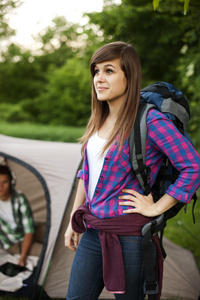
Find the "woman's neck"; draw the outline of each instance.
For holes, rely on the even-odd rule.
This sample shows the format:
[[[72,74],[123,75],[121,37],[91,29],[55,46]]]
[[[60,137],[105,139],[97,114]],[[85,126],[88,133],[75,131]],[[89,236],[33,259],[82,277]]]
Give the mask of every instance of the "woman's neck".
[[[114,114],[109,114],[108,116],[101,127],[98,132],[99,137],[106,139],[108,139],[110,136],[114,128],[117,118],[118,117]]]
[[[122,103],[121,102],[121,101],[110,101],[106,102],[108,103],[109,109],[109,113],[106,119],[102,125],[98,132],[100,138],[108,139],[111,135],[116,123],[118,116],[119,111]]]

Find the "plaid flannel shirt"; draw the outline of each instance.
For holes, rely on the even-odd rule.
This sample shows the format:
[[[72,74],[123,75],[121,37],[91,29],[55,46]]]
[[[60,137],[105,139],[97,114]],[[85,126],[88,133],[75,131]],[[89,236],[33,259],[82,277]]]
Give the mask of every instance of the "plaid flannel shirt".
[[[169,186],[167,193],[179,201],[185,203],[189,203],[194,193],[198,188],[200,184],[200,156],[187,139],[183,136],[180,133],[169,119],[161,113],[155,110],[150,110],[147,116],[147,128],[146,151],[146,165],[150,167],[150,186],[152,186],[156,178],[165,155],[168,156],[173,165],[181,172],[175,183]],[[128,207],[118,205],[119,200],[118,197],[123,194],[121,190],[125,188],[135,190],[142,194],[142,189],[137,179],[134,175],[129,157],[129,143],[127,139],[124,143],[121,153],[118,152],[117,142],[115,141],[106,154],[98,182],[92,199],[88,198],[89,171],[87,155],[87,143],[85,149],[84,158],[82,170],[79,171],[77,176],[83,180],[86,194],[86,204],[92,214],[102,219],[107,218],[120,216],[124,214],[122,210]]]
[[[15,191],[14,192],[11,197],[11,201],[12,205],[14,219],[16,223],[17,227],[14,229],[11,228],[9,224],[2,219],[0,219],[0,247],[4,248],[5,250],[10,248],[13,244],[23,241],[24,237],[26,233],[33,233],[35,232],[35,228],[34,221],[32,216],[32,212],[30,208],[29,204],[26,198],[22,193]]]

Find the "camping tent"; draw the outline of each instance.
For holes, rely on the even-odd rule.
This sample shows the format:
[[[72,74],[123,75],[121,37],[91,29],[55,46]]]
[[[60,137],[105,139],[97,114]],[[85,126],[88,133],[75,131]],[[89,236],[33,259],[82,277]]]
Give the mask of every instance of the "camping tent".
[[[39,260],[35,274],[34,283],[38,286],[43,286],[48,269],[61,225],[64,212],[72,191],[76,172],[81,160],[79,144],[51,142],[47,142],[14,138],[0,135],[0,158],[3,163],[7,163],[16,176],[16,188],[22,191],[27,197],[33,212],[34,218],[37,224],[45,224],[45,231],[42,242],[42,248]],[[34,287],[33,292],[37,291]],[[36,300],[38,298],[34,296]]]
[[[30,298],[32,300],[60,298],[64,299],[66,295],[70,271],[74,254],[64,246],[64,233],[69,220],[69,216],[75,195],[77,183],[76,173],[81,161],[80,148],[80,144],[39,141],[15,138],[0,135],[0,161],[8,164],[13,171],[16,177],[16,188],[23,191],[30,202],[34,217],[39,227],[39,233],[42,234],[41,228],[45,229],[40,242],[41,250],[37,267],[34,273]],[[166,260],[164,274],[164,281],[162,299],[178,299],[179,296],[182,300],[190,299],[195,300],[198,298],[199,292],[200,275],[192,254],[188,251],[165,240],[165,246],[168,256]],[[114,299],[113,295],[108,293],[104,290],[99,299]],[[41,224],[46,226],[40,228]]]

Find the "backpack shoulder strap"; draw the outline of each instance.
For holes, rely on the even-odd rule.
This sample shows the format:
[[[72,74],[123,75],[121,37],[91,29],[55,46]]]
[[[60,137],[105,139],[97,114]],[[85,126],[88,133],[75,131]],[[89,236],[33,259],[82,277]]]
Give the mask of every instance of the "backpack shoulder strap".
[[[150,187],[148,181],[148,168],[147,168],[145,163],[146,145],[147,127],[147,123],[146,123],[148,111],[153,108],[155,108],[155,105],[146,103],[144,102],[140,102],[134,126],[129,138],[130,156],[130,158],[132,165],[133,170],[139,182],[142,187],[145,194],[147,196],[150,192]]]
[[[139,105],[137,114],[134,126],[129,138],[130,156],[133,171],[137,178],[146,196],[150,193],[149,175],[149,171],[146,166],[145,160],[146,150],[147,124],[147,115],[149,110],[156,107],[155,105],[146,103],[141,101]],[[144,226],[142,232],[143,238],[142,243],[144,259],[146,279],[144,285],[144,291],[148,296],[148,300],[156,300],[158,291],[158,284],[156,278],[154,267],[154,261],[153,257],[151,240],[152,238],[152,225],[157,225],[157,219],[152,221]]]

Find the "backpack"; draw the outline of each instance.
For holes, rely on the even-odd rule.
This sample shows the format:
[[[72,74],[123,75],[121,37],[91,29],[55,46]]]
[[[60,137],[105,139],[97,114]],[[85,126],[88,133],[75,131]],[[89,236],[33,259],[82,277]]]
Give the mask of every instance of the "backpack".
[[[189,104],[183,93],[171,84],[164,82],[156,82],[142,89],[140,102],[134,126],[129,138],[130,152],[130,157],[133,170],[143,190],[145,195],[148,195],[151,191],[156,202],[166,191],[170,184],[174,183],[178,176],[179,172],[172,165],[167,157],[164,159],[157,177],[153,186],[150,189],[149,180],[149,176],[150,170],[145,164],[146,141],[147,129],[146,121],[148,112],[151,109],[156,109],[166,115],[175,125],[180,132],[192,143],[190,138],[186,131],[186,127],[190,118],[190,113]],[[167,256],[162,245],[162,239],[163,233],[167,220],[175,216],[186,204],[179,202],[173,207],[144,226],[142,230],[143,242],[143,250],[146,278],[144,289],[145,294],[149,296],[148,299],[157,299],[158,287],[155,274],[151,241],[152,236],[160,232],[160,243],[164,258]],[[197,198],[195,193],[194,195],[193,214],[193,219],[195,224],[194,213],[194,206]]]

